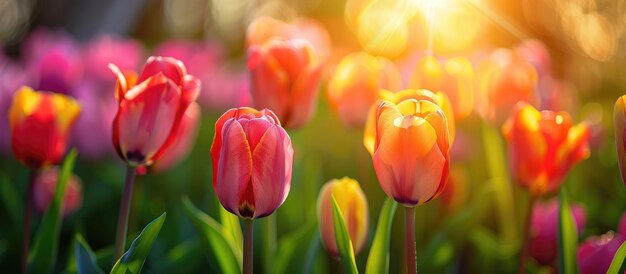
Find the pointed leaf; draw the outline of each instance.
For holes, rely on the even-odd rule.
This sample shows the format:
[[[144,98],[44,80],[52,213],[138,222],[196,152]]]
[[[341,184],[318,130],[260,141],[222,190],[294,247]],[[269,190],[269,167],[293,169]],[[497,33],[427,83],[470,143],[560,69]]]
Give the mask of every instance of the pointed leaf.
[[[243,241],[242,229],[239,220],[237,216],[229,212],[220,204],[219,208],[220,212],[220,218],[223,229],[226,233],[225,232],[224,236],[230,238],[229,241],[233,243],[242,243]],[[243,252],[241,245],[237,244],[235,245],[239,251],[239,252]]]
[[[211,258],[213,260],[217,262],[221,270],[221,273],[228,274],[236,274],[241,273],[242,259],[242,253],[238,252],[239,248],[230,242],[224,235],[224,229],[219,223],[195,207],[187,197],[183,197],[183,202],[185,210],[187,215],[196,229],[205,246],[205,250]]]
[[[44,215],[41,223],[34,238],[34,246],[29,254],[28,261],[28,273],[51,273],[54,267],[54,263],[56,262],[60,235],[60,229],[62,221],[62,212],[64,205],[64,199],[69,177],[71,176],[72,171],[77,155],[76,149],[72,149],[65,159],[61,167],[58,178],[54,197],[50,205]]]
[[[110,274],[121,274],[132,273],[139,274],[145,261],[151,250],[155,240],[157,237],[166,218],[166,213],[163,214],[154,220],[145,227],[140,234],[132,243],[130,247],[115,264]]]
[[[380,213],[376,230],[368,258],[365,273],[368,274],[388,274],[389,258],[390,237],[393,218],[398,204],[391,198],[387,197],[384,203]]]
[[[345,223],[342,214],[336,201],[333,195],[332,197],[333,213],[333,225],[336,243],[342,263],[346,272],[350,274],[357,274],[358,270],[356,265],[354,252],[352,243]]]
[[[615,254],[613,259],[607,272],[607,274],[616,274],[620,273],[620,269],[621,269],[623,264],[626,257],[626,240],[625,242],[621,244],[621,245]]]
[[[573,218],[565,188],[566,187],[562,186],[559,195],[559,235],[558,239],[559,247],[559,269],[560,273],[572,274],[577,273],[576,255],[577,245],[577,239],[578,239],[576,227]]]
[[[75,260],[78,274],[102,274],[104,273],[100,268],[97,263],[95,255],[82,236],[76,234],[75,245]]]

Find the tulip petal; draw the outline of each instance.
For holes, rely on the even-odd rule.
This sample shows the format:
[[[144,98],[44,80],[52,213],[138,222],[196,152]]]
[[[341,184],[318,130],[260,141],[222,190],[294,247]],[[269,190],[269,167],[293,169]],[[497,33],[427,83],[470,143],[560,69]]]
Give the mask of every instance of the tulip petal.
[[[196,101],[200,93],[201,87],[201,82],[195,77],[188,74],[184,76],[184,80],[181,92],[182,100],[182,105],[184,108],[191,103]]]
[[[293,39],[291,40],[272,40],[267,47],[266,56],[272,56],[285,71],[290,79],[297,79],[299,76],[303,68],[312,61],[310,52],[312,49],[308,41],[301,39]]]
[[[319,91],[319,86],[322,70],[320,65],[315,65],[313,66],[309,66],[297,77],[292,90],[291,99],[291,107],[292,111],[285,122],[285,126],[293,128],[300,126],[310,119],[313,114],[317,104],[317,95]]]
[[[140,83],[161,72],[169,79],[174,82],[178,86],[182,86],[184,81],[184,77],[187,73],[185,66],[182,61],[176,59],[171,57],[152,56],[148,58],[148,59],[142,70],[137,82]]]
[[[285,117],[288,111],[288,103],[290,79],[286,71],[281,66],[276,59],[271,56],[265,56],[265,53],[258,46],[253,46],[249,49],[249,53],[247,66],[250,71],[251,81],[251,93],[255,106],[262,108],[269,108],[284,120],[288,120]]]
[[[626,184],[626,141],[624,137],[626,133],[626,105],[624,101],[626,97],[622,96],[616,102],[614,108],[614,129],[615,143],[617,151],[618,159],[618,163],[620,168],[620,172],[623,183]]]
[[[136,73],[132,72],[122,72],[116,64],[109,63],[108,68],[115,74],[117,79],[114,94],[115,92],[115,97],[117,102],[119,103],[126,93],[131,87],[135,85],[137,78]]]

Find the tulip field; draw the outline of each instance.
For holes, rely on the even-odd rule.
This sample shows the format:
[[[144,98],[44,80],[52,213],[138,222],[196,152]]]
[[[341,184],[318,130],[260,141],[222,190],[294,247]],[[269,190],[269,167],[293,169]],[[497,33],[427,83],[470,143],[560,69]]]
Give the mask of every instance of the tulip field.
[[[626,1],[570,0],[350,0],[332,1],[240,0],[70,1],[0,0],[0,260],[0,273],[70,274],[131,273],[317,274],[474,273],[626,273],[626,47],[625,42]]]

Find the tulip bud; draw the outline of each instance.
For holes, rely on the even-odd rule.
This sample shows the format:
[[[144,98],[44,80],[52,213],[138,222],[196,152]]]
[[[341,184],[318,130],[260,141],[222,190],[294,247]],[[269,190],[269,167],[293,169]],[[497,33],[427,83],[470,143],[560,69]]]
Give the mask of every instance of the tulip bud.
[[[376,123],[373,163],[380,185],[386,194],[405,206],[410,207],[425,203],[438,196],[444,189],[449,173],[449,160],[450,142],[448,126],[446,116],[441,108],[433,102],[426,100],[407,99],[396,104],[384,100],[378,107],[376,114]]]
[[[56,163],[61,160],[65,152],[69,133],[80,112],[80,106],[75,100],[67,96],[50,92],[37,92],[28,87],[23,87],[14,94],[12,105],[9,110],[9,119],[13,152],[18,160],[32,169],[38,169]]]
[[[440,92],[434,93],[428,90],[422,89],[407,89],[395,93],[387,90],[382,90],[380,93],[381,100],[371,106],[365,128],[364,139],[364,146],[373,157],[375,150],[375,146],[377,122],[377,111],[382,101],[387,101],[395,104],[399,104],[403,101],[411,99],[428,101],[437,105],[442,110],[446,117],[446,121],[448,128],[449,144],[453,144],[455,137],[455,122],[451,105],[447,96]]]
[[[558,235],[559,209],[559,203],[558,199],[553,199],[546,202],[537,202],[533,209],[531,224],[529,255],[533,257],[539,264],[546,266],[551,266],[556,263],[558,247],[557,239]],[[585,209],[580,205],[571,203],[570,208],[579,236],[585,227],[586,220]]]
[[[178,137],[177,133],[184,115],[189,107],[198,97],[200,90],[200,83],[194,76],[187,74],[184,64],[177,59],[166,57],[149,57],[140,75],[136,77],[129,73],[124,73],[111,63],[109,67],[118,76],[115,94],[119,104],[119,108],[113,123],[113,143],[120,157],[130,165],[136,166],[140,165],[149,166],[157,159],[172,145],[176,142]]]
[[[512,115],[502,128],[503,133],[508,143],[509,159],[512,175],[518,183],[529,190],[532,195],[539,196],[556,191],[562,182],[566,174],[572,166],[589,156],[588,137],[589,139],[588,127],[583,122],[573,127],[571,117],[565,112],[539,111],[527,103],[519,102],[515,108]]]
[[[367,239],[368,231],[368,206],[366,198],[357,181],[346,177],[339,179],[334,179],[326,183],[322,188],[318,197],[317,205],[318,217],[322,239],[325,247],[332,256],[339,256],[336,244],[332,214],[332,208],[331,197],[334,197],[340,209],[352,243],[355,254],[358,254],[362,249]]]
[[[626,134],[626,108],[624,100],[626,99],[623,95],[622,97],[618,98],[615,104],[614,111],[614,126],[615,142],[617,151],[618,159],[618,163],[620,168],[620,172],[623,183],[626,184],[626,143],[624,137],[625,132]]]
[[[360,127],[364,125],[366,121],[368,112],[373,103],[379,98],[379,91],[383,89],[396,90],[400,88],[401,84],[401,78],[400,73],[390,61],[382,57],[376,57],[363,52],[349,54],[341,60],[328,84],[328,97],[331,105],[339,115],[343,124],[353,127]]]
[[[40,214],[44,214],[47,209],[54,198],[56,191],[57,182],[59,174],[58,168],[54,167],[42,171],[35,179],[33,187],[33,195],[35,208]],[[82,203],[82,185],[80,180],[77,176],[73,175],[68,178],[68,182],[64,200],[63,216],[66,217],[80,208]]]
[[[611,231],[603,235],[587,238],[582,244],[578,246],[577,254],[578,268],[580,274],[597,274],[606,273],[609,268],[615,254],[624,241],[624,237]]]
[[[316,106],[316,98],[321,75],[321,65],[315,52],[307,40],[294,39],[292,40],[272,40],[262,45],[252,45],[249,49],[247,65],[251,76],[251,93],[255,107],[272,109],[288,128],[296,128],[301,126],[311,119]]]
[[[281,126],[279,120],[273,112],[267,109],[259,111],[252,108],[243,107],[236,109],[230,109],[217,120],[215,127],[215,133],[211,151],[213,178],[213,186],[219,200],[226,210],[243,218],[260,218],[271,214],[284,202],[290,189],[292,170],[293,150],[289,136]]]

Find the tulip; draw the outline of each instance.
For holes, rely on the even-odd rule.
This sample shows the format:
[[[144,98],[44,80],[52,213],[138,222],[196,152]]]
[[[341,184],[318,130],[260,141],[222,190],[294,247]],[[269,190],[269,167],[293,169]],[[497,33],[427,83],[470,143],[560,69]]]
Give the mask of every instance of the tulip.
[[[169,169],[185,159],[193,147],[198,133],[201,116],[200,106],[194,102],[187,109],[181,121],[177,131],[175,133],[177,141],[169,148],[164,152],[163,156],[156,160],[153,165],[150,166],[150,170],[154,172],[160,172]]]
[[[529,251],[529,255],[535,259],[540,264],[546,266],[552,266],[556,263],[558,246],[557,240],[558,234],[559,210],[559,203],[558,199],[554,199],[544,202],[540,202],[534,207],[531,219],[531,233]],[[584,208],[578,204],[571,204],[570,207],[577,230],[579,236],[585,227],[586,217]]]
[[[64,95],[48,92],[37,92],[28,87],[23,87],[14,94],[12,105],[9,110],[9,120],[13,151],[16,157],[20,162],[34,170],[59,162],[64,154],[69,133],[80,112],[80,106],[73,98]]]
[[[382,57],[376,57],[363,52],[349,54],[341,60],[328,84],[328,97],[331,105],[339,115],[343,124],[353,127],[361,127],[365,124],[368,112],[373,103],[379,98],[379,91],[383,89],[396,90],[400,88],[402,79],[399,72],[389,60]]]
[[[185,112],[198,96],[200,89],[200,82],[193,76],[186,73],[186,69],[183,63],[173,58],[153,56],[149,58],[139,76],[135,77],[129,73],[125,74],[113,64],[108,65],[118,78],[115,93],[119,108],[113,123],[113,143],[120,157],[132,166],[148,166],[165,152],[167,148],[177,141],[177,131]]]
[[[381,100],[371,106],[365,128],[364,137],[364,146],[372,156],[374,156],[377,131],[377,111],[382,101],[387,101],[394,104],[399,104],[403,101],[411,99],[428,101],[437,105],[443,112],[446,117],[446,122],[448,126],[448,132],[447,137],[449,141],[449,145],[453,143],[455,138],[455,122],[451,105],[447,96],[439,91],[435,93],[428,90],[422,89],[415,90],[413,89],[407,89],[395,93],[387,90],[382,90],[380,93]]]
[[[35,179],[34,184],[34,204],[36,209],[40,214],[44,214],[54,198],[59,174],[58,168],[48,168],[39,173]],[[65,217],[79,209],[82,203],[82,185],[80,180],[77,176],[73,175],[68,179],[68,183],[64,199],[63,215]]]
[[[620,172],[623,183],[626,184],[626,142],[624,138],[624,134],[626,133],[626,109],[625,104],[626,96],[621,96],[623,97],[618,98],[615,104],[614,111],[614,126],[615,142],[617,151],[618,159],[618,163],[620,168]]]
[[[244,219],[243,274],[252,273],[252,227],[254,219],[268,216],[283,204],[288,194],[291,183],[293,152],[290,137],[282,127],[278,118],[271,110],[266,109],[259,111],[252,108],[243,107],[226,111],[217,121],[215,127],[215,133],[211,150],[213,178],[213,186],[219,201],[226,210]]]
[[[316,98],[321,75],[322,67],[315,52],[312,47],[306,40],[293,39],[291,40],[272,40],[262,45],[254,45],[249,48],[247,65],[251,76],[251,93],[254,104],[257,108],[265,108],[272,109],[287,128],[296,128],[301,126],[311,119],[316,106]]]
[[[441,199],[445,209],[449,212],[455,212],[461,208],[468,198],[468,193],[467,176],[465,170],[459,166],[452,165],[450,172],[449,178],[444,190],[441,194]]]
[[[325,247],[335,257],[339,256],[335,238],[332,211],[331,197],[334,197],[340,209],[352,243],[355,254],[358,254],[362,249],[367,239],[368,231],[368,205],[365,195],[361,189],[359,184],[356,180],[345,177],[341,179],[334,179],[326,183],[322,188],[318,197],[317,206],[318,217],[322,239]]]
[[[566,112],[539,111],[527,103],[519,102],[515,108],[512,115],[502,128],[505,137],[508,143],[509,153],[509,161],[513,178],[523,187],[528,189],[532,195],[536,197],[556,191],[562,182],[564,177],[572,166],[589,156],[589,150],[588,143],[589,133],[587,125],[583,123],[573,126],[571,118]]]
[[[611,231],[603,235],[587,238],[582,244],[578,246],[577,254],[578,268],[580,274],[603,274],[607,272],[615,254],[625,239],[620,234],[616,234]]]

